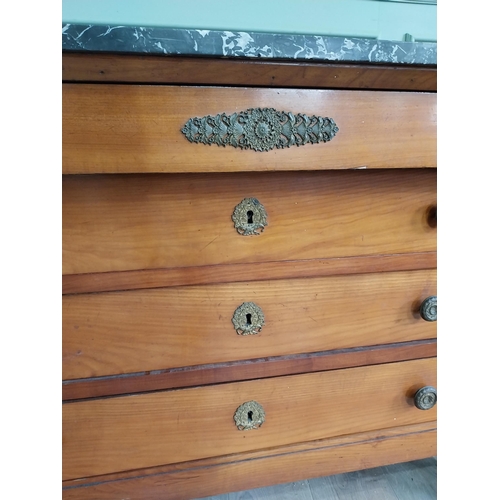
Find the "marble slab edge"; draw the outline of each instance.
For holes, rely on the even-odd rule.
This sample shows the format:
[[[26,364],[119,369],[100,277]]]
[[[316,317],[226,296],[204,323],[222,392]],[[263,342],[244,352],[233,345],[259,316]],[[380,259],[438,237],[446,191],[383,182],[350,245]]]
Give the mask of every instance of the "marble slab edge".
[[[63,23],[62,30],[62,51],[122,53],[138,54],[227,57],[238,57],[302,61],[325,61],[383,63],[409,65],[437,65],[437,44],[430,42],[400,42],[363,38],[354,38],[333,36],[224,31],[154,27],[87,25]]]

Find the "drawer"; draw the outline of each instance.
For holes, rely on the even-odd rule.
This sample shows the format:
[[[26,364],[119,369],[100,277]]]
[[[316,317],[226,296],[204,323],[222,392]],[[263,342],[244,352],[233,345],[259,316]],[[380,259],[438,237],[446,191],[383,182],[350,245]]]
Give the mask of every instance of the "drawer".
[[[223,264],[246,263],[429,251],[436,251],[436,230],[427,223],[429,207],[436,205],[436,169],[406,170],[375,170],[273,173],[63,176],[63,274],[71,274]],[[267,225],[259,235],[239,235],[232,218],[235,209],[243,199],[257,198],[267,215]]]
[[[423,386],[436,386],[436,364],[434,358],[397,363],[204,387],[63,404],[63,479],[71,479],[254,450],[391,427],[432,421],[436,419],[436,407],[426,411],[414,407],[413,396]],[[259,403],[265,414],[265,420],[259,428],[248,430],[238,430],[233,416],[242,403],[251,401]],[[258,411],[255,407],[249,418],[258,417]]]
[[[436,323],[425,321],[419,316],[418,307],[425,298],[436,293],[436,270],[382,273],[321,278],[283,280],[203,286],[191,286],[135,291],[63,296],[63,376],[66,380],[268,357],[432,338],[436,338]],[[252,329],[245,324],[251,324],[254,332],[237,332],[237,328]]]
[[[407,92],[242,88],[77,84],[64,84],[63,89],[63,118],[62,123],[63,173],[214,172],[282,170],[369,168],[407,168],[436,167],[436,94]],[[190,143],[181,131],[188,119],[224,113],[229,115],[258,107],[332,118],[340,129],[330,142],[259,152],[212,145]]]

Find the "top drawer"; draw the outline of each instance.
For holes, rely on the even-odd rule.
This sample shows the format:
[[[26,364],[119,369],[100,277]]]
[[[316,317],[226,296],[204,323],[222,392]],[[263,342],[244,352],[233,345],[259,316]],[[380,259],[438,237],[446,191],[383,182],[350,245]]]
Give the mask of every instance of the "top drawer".
[[[436,167],[436,94],[423,93],[289,89],[183,87],[120,85],[64,84],[63,92],[63,173],[218,172],[281,170],[313,170],[359,168],[407,168]],[[332,118],[340,129],[331,141],[260,152],[236,148],[190,143],[181,131],[188,119],[223,113],[228,115],[258,107]]]

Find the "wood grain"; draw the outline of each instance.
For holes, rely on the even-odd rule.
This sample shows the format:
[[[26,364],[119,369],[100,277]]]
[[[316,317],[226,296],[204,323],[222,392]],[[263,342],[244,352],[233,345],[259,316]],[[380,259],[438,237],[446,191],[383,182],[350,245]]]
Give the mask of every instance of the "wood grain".
[[[177,287],[162,289],[63,296],[63,379],[76,379],[249,359],[426,339],[436,337],[436,322],[423,321],[416,310],[426,297],[437,294],[435,270],[424,271],[381,273],[294,280],[283,280],[203,286]],[[265,324],[261,332],[255,335],[237,335],[232,322],[233,313],[243,302],[255,302],[264,312]]]
[[[220,459],[209,459],[153,469],[147,471],[105,476],[88,480],[67,481],[63,490],[63,500],[121,500],[125,497],[131,500],[154,500],[161,498],[172,500],[186,500],[235,491],[347,472],[389,464],[430,457],[436,455],[436,422],[379,430],[299,445],[286,446],[259,453],[238,454]]]
[[[188,285],[203,285],[233,282],[246,282],[264,280],[334,276],[351,274],[372,273],[388,271],[405,271],[437,268],[437,252],[432,252],[415,253],[322,259],[240,264],[215,265],[114,272],[62,275],[62,294],[69,294],[131,290]]]
[[[87,83],[63,84],[63,174],[119,174],[115,175],[65,175],[63,181],[63,277],[64,293],[109,292],[96,295],[66,295],[63,299],[67,365],[87,373],[109,374],[62,383],[64,399],[106,397],[63,403],[63,470],[65,499],[187,499],[436,455],[436,409],[423,413],[412,406],[413,393],[422,385],[435,385],[436,339],[366,346],[368,341],[426,337],[403,312],[403,300],[423,287],[381,284],[382,295],[375,294],[378,272],[396,271],[387,277],[435,275],[436,228],[430,215],[436,204],[436,94],[386,91],[390,89],[436,91],[436,68],[287,63],[134,56],[63,54],[63,79]],[[333,117],[341,129],[331,143],[260,153],[190,144],[179,131],[189,117],[237,111],[259,106]],[[165,359],[201,360],[232,359],[244,350],[225,343],[222,324],[228,313],[213,316],[215,309],[228,306],[248,290],[257,290],[274,310],[263,332],[254,338],[253,358],[193,365],[162,364]],[[261,199],[270,215],[270,224],[260,237],[238,237],[229,218],[236,203],[249,195]],[[237,405],[254,398],[265,406],[267,420],[258,431],[237,432],[232,418]],[[365,346],[307,352],[309,342],[328,347],[332,330],[335,341]],[[315,283],[322,307],[303,305],[299,289],[310,304]],[[240,88],[164,86],[164,84],[244,85]],[[280,296],[288,296],[288,315],[276,308]],[[196,325],[212,313],[204,337]],[[340,287],[357,272],[358,288]],[[153,370],[127,372],[134,366],[161,366]],[[288,352],[297,348],[297,353],[270,357],[267,351]],[[298,311],[300,315],[300,330],[290,326]],[[355,323],[349,339],[348,308]],[[189,299],[205,304],[196,311]],[[381,296],[393,296],[392,302],[382,304]],[[426,326],[435,338],[435,323]],[[127,373],[112,375],[120,365]],[[419,299],[410,303],[414,316]]]
[[[392,171],[354,171],[218,174],[63,176],[63,274],[75,274],[131,270],[280,261],[365,255],[436,251],[436,229],[429,226],[427,220],[428,206],[436,206],[436,169]],[[262,203],[268,214],[268,225],[260,236],[242,236],[237,233],[231,218],[234,208],[242,199],[255,196]]]
[[[390,428],[346,435],[306,442],[296,443],[288,445],[226,455],[215,456],[207,458],[140,469],[89,477],[63,481],[64,488],[76,485],[84,485],[109,481],[128,479],[191,469],[199,469],[216,465],[227,465],[235,462],[262,459],[287,454],[348,445],[365,441],[380,440],[403,435],[416,434],[436,430],[436,421],[430,421],[421,423],[401,426],[397,425]]]
[[[422,386],[436,384],[436,365],[434,358],[414,361],[299,375],[140,395],[63,404],[63,480],[155,466],[254,450],[391,427],[433,421],[436,417],[436,408],[426,411],[417,410],[413,404],[413,394]],[[233,420],[234,412],[241,403],[252,400],[258,401],[266,411],[266,419],[261,428],[253,431],[238,431]]]
[[[163,172],[214,172],[347,169],[354,168],[407,168],[436,167],[436,94],[404,92],[242,88],[80,84],[63,84],[62,155],[63,174]],[[331,142],[262,152],[190,143],[180,131],[189,118],[237,112],[256,107],[272,107],[282,111],[332,117],[340,130]]]
[[[437,460],[435,456],[401,463],[380,466],[368,469],[343,473],[274,485],[236,492],[232,492],[203,498],[207,500],[281,500],[285,499],[304,500],[318,499],[323,500],[369,500],[373,499],[382,500],[437,500]]]
[[[128,55],[62,53],[62,77],[65,82],[112,82],[174,84],[189,84],[280,87],[303,87],[326,88],[431,91],[437,91],[437,71],[435,67],[401,67],[357,64],[286,62],[184,57],[170,57],[132,54]]]
[[[186,367],[179,369],[168,369],[122,375],[63,381],[62,394],[64,401],[162,390],[176,388],[191,387],[304,373],[364,366],[438,356],[436,338],[418,341],[327,351],[317,353],[278,357],[270,357],[234,362]]]

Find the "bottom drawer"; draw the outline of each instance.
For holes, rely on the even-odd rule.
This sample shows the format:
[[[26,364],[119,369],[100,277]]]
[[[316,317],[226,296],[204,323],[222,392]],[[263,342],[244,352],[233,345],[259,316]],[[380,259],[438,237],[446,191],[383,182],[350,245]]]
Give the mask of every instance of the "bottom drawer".
[[[390,427],[436,420],[436,408],[424,412],[414,407],[413,396],[420,387],[436,384],[436,359],[432,358],[405,362],[251,381],[99,400],[63,404],[63,480],[72,479],[248,451]],[[238,430],[234,418],[237,407],[248,401],[258,401],[265,413],[265,419],[260,427],[250,430]],[[257,418],[257,411],[251,409],[246,412],[247,421]]]

